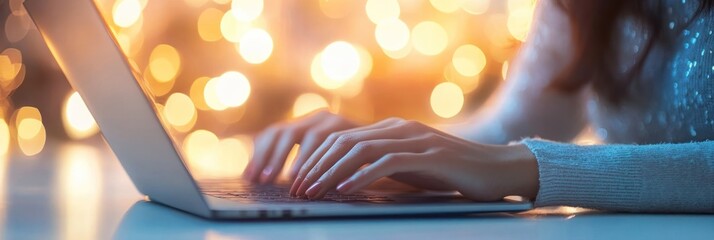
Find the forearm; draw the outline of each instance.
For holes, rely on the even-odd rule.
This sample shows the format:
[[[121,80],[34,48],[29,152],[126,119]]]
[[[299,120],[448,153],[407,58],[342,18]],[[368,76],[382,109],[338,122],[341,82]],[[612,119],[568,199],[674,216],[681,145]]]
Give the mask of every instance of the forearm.
[[[695,143],[646,145],[615,145],[581,146],[536,140],[525,140],[524,142],[537,158],[539,175],[539,188],[535,204],[539,206],[565,205],[616,211],[647,212],[683,212],[714,213],[714,141]]]

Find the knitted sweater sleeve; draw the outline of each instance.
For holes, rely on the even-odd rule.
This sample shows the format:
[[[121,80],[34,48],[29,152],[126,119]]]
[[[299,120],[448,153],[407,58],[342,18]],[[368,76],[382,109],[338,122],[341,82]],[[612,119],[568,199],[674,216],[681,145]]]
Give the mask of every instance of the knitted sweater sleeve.
[[[535,206],[547,206],[564,205],[615,211],[640,212],[671,212],[714,213],[714,141],[698,142],[675,144],[635,145],[601,145],[583,146],[532,139],[527,139],[522,141],[536,156],[538,164],[540,187],[535,202]]]

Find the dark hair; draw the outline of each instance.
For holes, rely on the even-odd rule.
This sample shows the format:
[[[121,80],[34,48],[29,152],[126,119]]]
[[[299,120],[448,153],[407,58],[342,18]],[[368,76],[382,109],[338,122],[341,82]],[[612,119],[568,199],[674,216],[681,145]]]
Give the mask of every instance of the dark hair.
[[[666,7],[664,1],[628,0],[556,0],[557,4],[565,11],[572,23],[573,38],[575,42],[575,62],[555,80],[551,87],[568,92],[574,92],[591,82],[594,90],[601,96],[613,103],[618,103],[628,96],[635,77],[641,73],[644,63],[652,48],[654,43],[660,41],[672,46],[677,31],[673,32],[665,31],[667,25],[665,17]],[[633,66],[624,73],[617,73],[619,62],[611,59],[618,55],[619,37],[618,25],[627,17],[632,17],[648,34],[648,38]],[[700,4],[697,10],[687,23],[678,29],[683,30],[695,17],[703,12],[711,10],[714,0],[700,0]]]

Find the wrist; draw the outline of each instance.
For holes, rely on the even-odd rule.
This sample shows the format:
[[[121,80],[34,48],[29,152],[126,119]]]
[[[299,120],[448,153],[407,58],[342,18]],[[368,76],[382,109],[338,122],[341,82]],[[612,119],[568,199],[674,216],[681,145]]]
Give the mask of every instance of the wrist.
[[[503,147],[501,162],[505,165],[506,174],[505,175],[508,179],[505,180],[510,183],[506,195],[516,195],[532,199],[536,198],[539,188],[539,175],[537,159],[527,146],[519,143]]]

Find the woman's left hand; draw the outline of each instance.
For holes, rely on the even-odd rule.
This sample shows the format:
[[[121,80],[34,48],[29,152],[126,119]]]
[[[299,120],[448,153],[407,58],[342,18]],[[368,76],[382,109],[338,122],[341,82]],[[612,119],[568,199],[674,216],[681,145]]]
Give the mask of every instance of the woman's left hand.
[[[381,178],[386,177],[420,188],[431,190],[457,191],[466,197],[480,201],[495,201],[509,195],[517,195],[534,198],[538,189],[538,174],[536,160],[532,153],[522,144],[504,146],[484,145],[468,141],[445,133],[418,122],[398,119],[387,119],[390,123],[376,129],[345,131],[333,134],[314,152],[300,170],[290,191],[293,196],[305,196],[311,199],[320,199],[329,191],[336,188],[343,193],[351,193],[363,188]]]

